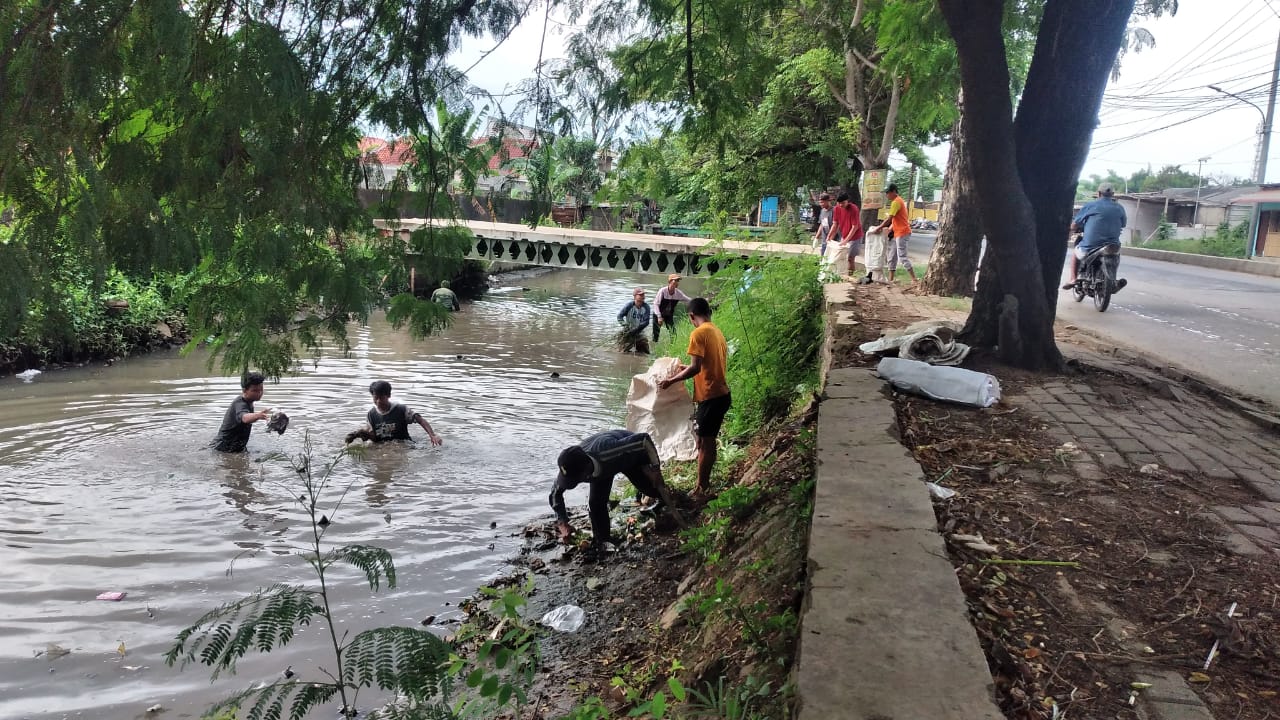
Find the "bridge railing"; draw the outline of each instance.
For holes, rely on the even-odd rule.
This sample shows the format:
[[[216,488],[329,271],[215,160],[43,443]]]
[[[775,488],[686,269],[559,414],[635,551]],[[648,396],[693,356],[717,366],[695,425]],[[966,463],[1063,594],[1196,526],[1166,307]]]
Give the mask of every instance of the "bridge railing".
[[[746,258],[755,255],[803,255],[815,252],[807,245],[725,240],[583,230],[574,228],[546,227],[530,228],[524,225],[463,220],[463,224],[476,236],[465,257],[496,261],[558,267],[639,272],[674,273],[688,276],[713,274],[720,269],[720,262],[708,257],[726,251]],[[422,219],[402,219],[396,222],[376,220],[374,224],[386,233],[399,233],[404,237],[432,221]]]

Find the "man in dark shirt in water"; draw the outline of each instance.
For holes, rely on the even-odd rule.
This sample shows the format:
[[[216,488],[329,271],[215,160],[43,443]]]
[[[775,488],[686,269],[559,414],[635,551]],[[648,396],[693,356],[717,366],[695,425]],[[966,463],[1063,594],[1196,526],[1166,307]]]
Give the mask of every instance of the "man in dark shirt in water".
[[[241,382],[242,392],[231,404],[225,415],[216,437],[212,444],[213,448],[222,452],[244,452],[250,437],[253,422],[268,419],[271,415],[270,409],[254,412],[253,402],[262,399],[265,379],[261,373],[251,372],[244,375]]]
[[[442,444],[442,440],[434,431],[426,419],[405,405],[392,402],[390,398],[392,390],[391,384],[386,381],[376,381],[371,384],[370,389],[374,404],[367,416],[367,423],[365,430],[370,432],[375,443],[390,440],[410,440],[409,423],[417,423],[425,430],[432,444],[438,446]],[[355,438],[349,435],[348,442]]]
[[[624,474],[636,488],[639,500],[646,496],[658,500],[666,494],[658,453],[649,435],[618,429],[595,434],[561,452],[558,460],[559,472],[548,500],[557,518],[557,527],[561,541],[568,541],[572,531],[564,499],[565,491],[589,482],[588,508],[595,548],[601,551],[610,539],[609,498],[615,474]],[[653,512],[662,506],[661,502],[651,506]]]

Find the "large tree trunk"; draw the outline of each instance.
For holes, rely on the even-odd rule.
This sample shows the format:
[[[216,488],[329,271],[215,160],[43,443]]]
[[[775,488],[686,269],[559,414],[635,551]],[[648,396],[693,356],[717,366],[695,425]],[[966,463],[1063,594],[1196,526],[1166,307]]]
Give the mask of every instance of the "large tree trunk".
[[[971,168],[988,246],[978,291],[963,337],[978,346],[995,346],[1004,362],[1029,369],[1060,368],[1063,361],[1052,336],[1059,277],[1065,252],[1065,231],[1073,194],[1062,189],[1073,186],[1085,156],[1107,74],[1095,69],[1113,64],[1133,0],[1047,0],[1037,39],[1037,45],[1015,128],[1012,108],[1010,79],[1001,27],[1004,3],[981,0],[939,0],[939,6],[956,43],[965,108],[961,129],[973,149]]]
[[[939,219],[940,225],[922,285],[923,291],[937,295],[972,297],[975,289],[974,282],[981,250],[982,224],[977,208],[977,197],[970,168],[970,149],[961,127],[963,104],[962,99],[958,104],[961,114],[954,123],[951,134],[951,146],[943,186],[943,208]]]
[[[1134,0],[1051,0],[1046,3],[1027,80],[1015,121],[1015,140],[1020,179],[1036,215],[1035,233],[1050,310],[1055,311],[1078,179],[1090,147],[1106,83],[1124,39],[1124,33],[1135,4]]]
[[[1010,80],[1001,28],[1003,4],[984,0],[938,0],[956,43],[966,107],[961,128],[971,146],[981,151],[973,154],[971,166],[977,192],[977,204],[987,236],[987,252],[994,272],[981,277],[986,291],[979,291],[962,337],[979,346],[996,347],[1003,361],[1025,368],[1058,367],[1062,362],[1052,334],[1052,314],[1047,305],[1038,253],[1030,230],[1034,225],[1034,211],[1020,183],[1016,163]]]

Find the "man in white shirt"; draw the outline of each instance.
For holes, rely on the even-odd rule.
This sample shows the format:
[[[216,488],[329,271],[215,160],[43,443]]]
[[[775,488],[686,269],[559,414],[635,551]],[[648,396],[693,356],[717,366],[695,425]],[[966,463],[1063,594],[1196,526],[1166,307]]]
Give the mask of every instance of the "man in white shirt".
[[[681,278],[679,274],[673,273],[668,276],[667,285],[658,291],[655,300],[657,314],[653,327],[653,339],[656,344],[659,338],[661,326],[665,325],[672,331],[674,330],[675,314],[675,309],[680,302],[687,303],[692,299],[678,288]]]

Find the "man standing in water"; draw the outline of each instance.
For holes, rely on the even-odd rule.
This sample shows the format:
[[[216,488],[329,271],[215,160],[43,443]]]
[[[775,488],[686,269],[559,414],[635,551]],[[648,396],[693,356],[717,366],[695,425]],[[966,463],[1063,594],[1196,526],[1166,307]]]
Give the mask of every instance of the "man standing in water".
[[[674,332],[675,311],[677,306],[681,301],[687,303],[692,299],[679,289],[680,275],[673,273],[668,275],[668,280],[666,286],[659,290],[655,298],[657,314],[654,319],[653,332],[653,339],[656,343],[659,339],[661,327],[666,324],[669,332]]]
[[[624,474],[635,486],[639,500],[646,496],[660,501],[647,509],[656,513],[661,507],[665,488],[656,447],[647,433],[634,433],[621,428],[598,433],[561,452],[558,459],[559,472],[549,497],[549,503],[556,515],[558,533],[561,541],[567,541],[572,532],[564,499],[565,491],[589,482],[588,507],[595,551],[603,551],[610,539],[609,498],[615,474]]]
[[[646,301],[646,294],[643,288],[635,288],[633,292],[633,300],[625,305],[617,315],[617,321],[623,327],[619,337],[619,345],[624,352],[631,351],[647,355],[651,350],[644,332],[651,320],[651,311]]]
[[[405,405],[392,402],[390,398],[392,390],[391,384],[386,381],[374,381],[369,388],[375,406],[369,410],[364,431],[371,434],[374,442],[382,442],[390,440],[410,440],[409,423],[416,423],[425,430],[431,443],[436,446],[442,445],[442,441],[425,418]],[[347,436],[348,443],[363,433],[357,432]]]
[[[451,290],[449,281],[446,280],[441,282],[439,287],[432,294],[430,300],[436,303],[442,305],[451,311],[460,311],[460,304],[456,294]]]
[[[248,372],[241,379],[242,393],[234,399],[224,416],[222,423],[212,445],[214,449],[223,452],[244,452],[250,437],[253,422],[269,419],[271,413],[270,409],[254,412],[253,403],[261,399],[263,395],[265,378],[260,372]]]
[[[712,312],[707,299],[699,297],[689,301],[689,314],[695,328],[690,338],[687,352],[690,356],[690,363],[679,367],[674,374],[658,383],[659,389],[664,390],[672,384],[692,377],[694,381],[694,400],[697,404],[694,419],[698,456],[698,477],[695,492],[705,494],[710,492],[710,479],[717,455],[717,437],[731,403],[730,390],[726,380],[727,344],[721,331],[711,323]]]

